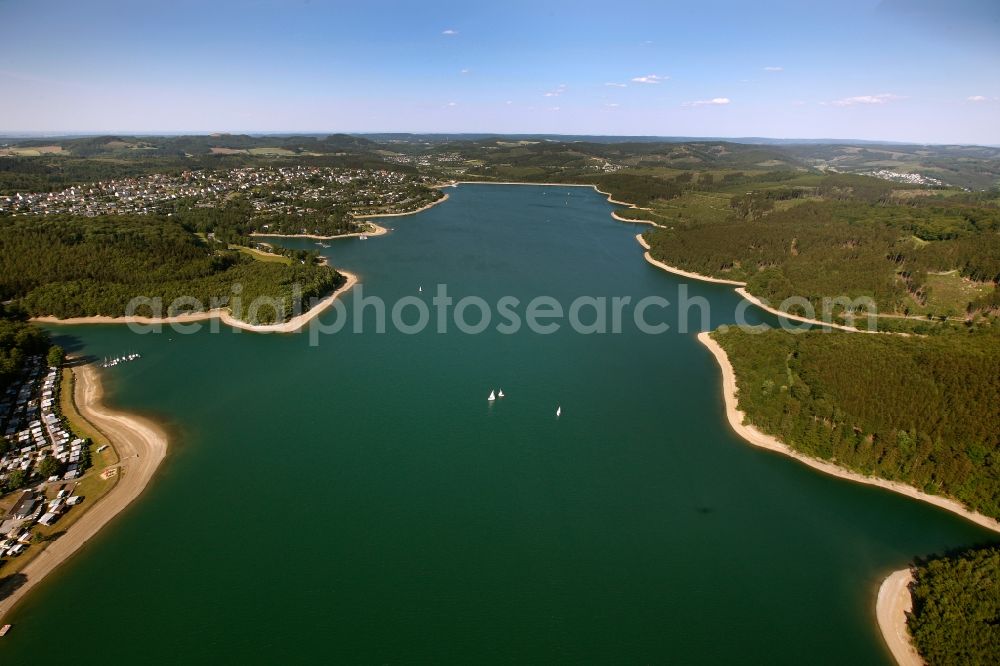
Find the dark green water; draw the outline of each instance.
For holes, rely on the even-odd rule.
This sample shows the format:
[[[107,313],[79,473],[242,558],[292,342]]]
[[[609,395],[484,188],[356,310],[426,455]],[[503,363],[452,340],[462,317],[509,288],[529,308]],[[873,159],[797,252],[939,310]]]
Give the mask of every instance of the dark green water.
[[[892,663],[874,626],[874,598],[880,579],[915,556],[990,541],[990,534],[942,511],[882,491],[823,476],[793,461],[754,449],[732,434],[724,420],[718,367],[692,334],[676,333],[676,312],[668,312],[671,332],[644,336],[627,323],[621,335],[458,333],[330,335],[311,348],[306,337],[241,333],[136,335],[121,326],[58,329],[67,346],[98,357],[138,349],[143,360],[105,372],[112,403],[163,419],[175,436],[161,472],[142,498],[27,598],[10,619],[17,627],[0,643],[0,663],[102,663],[123,658],[149,663],[270,662],[409,663]],[[445,282],[453,296],[553,295],[566,304],[579,295],[675,296],[679,280],[644,263],[631,226],[612,221],[604,198],[586,189],[461,186],[443,206],[389,222],[397,231],[379,239],[339,241],[328,250],[333,262],[361,275],[365,292],[391,300]],[[691,283],[690,291],[712,302],[712,326],[731,321],[739,298],[726,287]],[[485,396],[499,385],[509,396],[490,408]]]

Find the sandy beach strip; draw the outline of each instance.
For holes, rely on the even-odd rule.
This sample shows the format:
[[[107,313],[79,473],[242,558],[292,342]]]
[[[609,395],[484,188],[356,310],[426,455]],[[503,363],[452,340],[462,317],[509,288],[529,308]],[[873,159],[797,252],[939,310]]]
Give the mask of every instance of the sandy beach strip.
[[[909,568],[892,572],[882,583],[879,589],[876,604],[876,616],[880,631],[889,649],[899,666],[924,666],[924,661],[913,646],[907,626],[907,612],[912,611],[912,598],[909,587],[914,580],[913,571]]]
[[[250,237],[291,238],[295,238],[315,240],[332,240],[344,238],[358,237],[363,235],[373,237],[387,234],[390,231],[386,228],[374,223],[368,223],[375,227],[374,231],[366,232],[354,232],[346,234],[334,235],[298,234],[283,234],[260,232],[251,232]]]
[[[726,414],[729,424],[736,433],[753,445],[791,457],[819,471],[850,481],[879,487],[941,508],[995,532],[1000,533],[1000,521],[967,508],[959,501],[941,496],[928,494],[909,485],[876,477],[866,476],[839,466],[833,463],[808,456],[795,450],[775,437],[765,434],[752,425],[745,423],[745,413],[738,409],[737,387],[735,373],[724,349],[706,332],[697,334],[697,339],[708,348],[721,368],[723,379],[723,390]]]
[[[618,221],[628,223],[645,224],[660,228],[667,228],[662,225],[652,220],[626,218],[619,215],[614,210],[611,213],[612,218]]]
[[[91,507],[81,506],[86,512],[61,536],[50,544],[18,574],[26,578],[11,594],[0,601],[0,616],[4,615],[47,575],[77,551],[106,524],[138,497],[148,484],[166,454],[168,441],[166,433],[155,423],[142,417],[113,410],[103,404],[103,392],[98,371],[94,365],[74,366],[75,382],[74,398],[79,413],[110,440],[117,451],[120,461],[119,479],[115,486]]]
[[[160,318],[136,316],[113,317],[102,315],[60,319],[52,316],[34,317],[30,321],[45,324],[70,325],[109,324],[137,324],[141,325],[186,324],[216,319],[227,325],[237,329],[258,333],[294,333],[299,331],[330,307],[338,297],[356,285],[359,279],[355,274],[342,270],[337,271],[347,278],[343,285],[305,312],[281,324],[254,325],[234,318],[228,309],[219,309]]]
[[[910,334],[903,332],[881,331],[874,330],[860,329],[855,327],[831,322],[825,322],[788,313],[780,310],[764,303],[757,297],[749,293],[745,287],[738,287],[734,290],[745,299],[749,301],[758,307],[778,316],[795,321],[826,327],[848,332],[874,334],[889,334],[896,335],[907,336]]]
[[[724,284],[734,286],[737,293],[746,300],[760,308],[785,319],[848,332],[876,334],[886,334],[909,335],[906,333],[898,333],[861,329],[851,326],[809,318],[782,311],[767,304],[747,291],[746,282],[716,278],[688,271],[671,266],[653,258],[649,252],[650,247],[641,234],[637,234],[636,239],[645,250],[644,257],[647,262],[663,270],[680,276],[710,283]]]
[[[422,212],[447,201],[450,196],[444,192],[444,196],[419,208],[409,211],[396,213],[373,214],[354,216],[358,219],[373,219],[395,217],[400,217],[412,215]],[[437,188],[446,187],[450,185],[444,185]]]
[[[679,276],[693,279],[705,282],[730,285],[744,287],[746,283],[739,281],[716,278],[680,269],[666,264],[658,260],[654,259],[650,253],[650,246],[645,240],[642,234],[636,234],[636,240],[645,249],[644,257],[647,262],[663,270]]]
[[[345,234],[333,235],[301,234],[283,234],[260,232],[252,232],[249,236],[256,237],[287,238],[296,238],[316,240],[332,240],[364,236],[370,237],[381,236],[389,233],[390,229],[373,222],[368,222],[374,227],[374,231],[364,232],[354,232]],[[371,220],[382,218],[400,217],[412,215],[422,212],[446,201],[450,196],[446,192],[444,196],[415,210],[398,213],[356,215],[355,219]],[[439,187],[447,187],[452,185],[443,185]]]
[[[968,509],[958,501],[926,493],[908,485],[875,477],[868,477],[826,461],[814,458],[796,451],[773,436],[767,435],[745,421],[745,414],[738,407],[737,386],[734,371],[725,351],[706,331],[697,335],[698,340],[709,349],[719,365],[723,375],[723,393],[727,420],[734,431],[752,445],[790,457],[818,471],[853,482],[876,486],[944,509],[995,532],[1000,532],[1000,521]],[[909,584],[912,580],[912,571],[908,568],[892,573],[881,585],[876,603],[877,624],[885,642],[900,666],[921,666],[925,664],[911,644],[906,623],[906,612],[912,608]]]

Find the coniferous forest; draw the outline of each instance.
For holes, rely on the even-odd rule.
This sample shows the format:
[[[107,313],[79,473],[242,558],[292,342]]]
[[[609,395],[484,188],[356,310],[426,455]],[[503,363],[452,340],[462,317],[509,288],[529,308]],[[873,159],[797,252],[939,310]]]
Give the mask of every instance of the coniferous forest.
[[[915,569],[915,580],[911,587],[913,609],[908,618],[908,625],[916,648],[930,666],[990,666],[1000,663],[1000,548],[990,547],[919,563]]]
[[[794,333],[776,329],[757,334],[736,328],[712,335],[726,351],[737,377],[739,405],[753,425],[804,453],[870,475],[900,481],[930,493],[956,497],[972,509],[1000,518],[1000,336],[995,330],[955,331],[926,337],[813,331]]]
[[[868,202],[855,199],[806,201],[764,214],[765,205],[747,203],[746,196],[733,198],[731,213],[720,220],[653,230],[645,234],[653,257],[678,268],[716,277],[745,281],[750,292],[777,305],[793,295],[807,298],[818,311],[823,297],[873,298],[879,312],[906,315],[917,312],[927,302],[928,286],[939,276],[955,275],[953,279],[984,284],[983,291],[935,313],[953,316],[980,311],[996,311],[1000,306],[1000,298],[994,285],[1000,280],[1000,208],[950,200],[909,202]]]
[[[229,305],[237,284],[244,305],[263,295],[289,303],[284,317],[290,316],[293,285],[300,285],[303,300],[327,295],[343,282],[343,277],[330,267],[319,265],[307,257],[289,264],[258,261],[236,251],[216,249],[172,219],[158,216],[44,217],[0,217],[0,263],[5,267],[0,276],[0,299],[16,299],[31,316],[51,315],[61,318],[94,315],[123,316],[131,299],[138,296],[162,299],[165,310],[178,297],[189,296],[199,300],[207,310],[213,302]],[[273,308],[260,308],[254,323],[272,323],[275,317]],[[141,308],[134,314],[150,316],[169,316],[181,312],[154,312]]]

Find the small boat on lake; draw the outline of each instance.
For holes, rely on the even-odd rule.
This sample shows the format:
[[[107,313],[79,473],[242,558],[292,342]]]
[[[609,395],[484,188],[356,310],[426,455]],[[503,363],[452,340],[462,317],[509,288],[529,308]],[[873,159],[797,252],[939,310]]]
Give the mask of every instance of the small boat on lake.
[[[502,398],[506,396],[505,395],[501,388],[498,392],[497,396],[498,398]]]
[[[561,406],[557,406],[556,415],[557,417],[561,416]]]
[[[489,401],[491,402],[496,400],[496,396],[494,391],[491,390],[488,400]]]

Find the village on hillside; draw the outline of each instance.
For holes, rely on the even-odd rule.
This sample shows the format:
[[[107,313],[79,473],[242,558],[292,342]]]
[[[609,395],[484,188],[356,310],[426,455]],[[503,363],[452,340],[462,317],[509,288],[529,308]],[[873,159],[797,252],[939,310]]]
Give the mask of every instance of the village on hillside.
[[[55,192],[18,193],[0,196],[0,214],[21,215],[71,214],[84,216],[169,213],[178,202],[190,203],[197,207],[212,208],[220,206],[235,195],[245,196],[257,214],[302,214],[311,212],[310,203],[323,204],[323,208],[342,205],[358,215],[376,211],[383,213],[404,212],[411,209],[416,199],[432,183],[430,178],[378,169],[350,169],[299,165],[283,167],[249,167],[224,170],[187,170],[177,174],[162,173],[104,181],[71,187]]]

